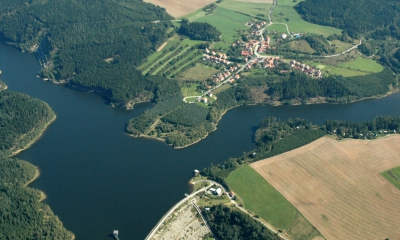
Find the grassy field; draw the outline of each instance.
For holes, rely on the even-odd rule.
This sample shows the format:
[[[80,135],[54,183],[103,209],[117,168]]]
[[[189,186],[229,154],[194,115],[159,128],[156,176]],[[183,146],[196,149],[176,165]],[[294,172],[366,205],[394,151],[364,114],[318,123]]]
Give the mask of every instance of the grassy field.
[[[287,33],[287,30],[285,25],[281,24],[273,24],[266,29],[269,31],[275,31],[279,33]]]
[[[341,30],[336,28],[314,24],[304,21],[300,16],[294,9],[294,7],[277,5],[272,14],[273,22],[277,22],[286,23],[289,27],[290,32],[294,32],[299,33],[297,32],[308,33],[313,33],[325,36],[326,37],[335,33],[340,35]]]
[[[264,20],[268,20],[268,12],[272,5],[273,4],[265,3],[243,2],[227,0],[226,0],[219,4],[219,6],[238,12],[244,13],[249,15],[252,16],[264,19]],[[259,15],[261,14],[265,15],[263,16]]]
[[[351,69],[375,73],[383,71],[383,66],[371,59],[365,59],[360,56],[358,56],[355,60],[348,62],[340,64],[338,66]]]
[[[353,45],[353,44],[340,41],[341,40],[334,40],[330,42],[332,43],[330,44],[334,44],[336,48],[335,51],[335,53],[340,53],[352,47]]]
[[[203,198],[199,201],[197,203],[198,206],[203,207],[216,205],[230,203],[230,200],[228,196],[227,195],[224,195],[220,196],[207,196]]]
[[[291,0],[278,0],[277,4],[280,6],[294,6],[298,4],[300,2],[305,0],[299,0],[295,1]]]
[[[155,59],[163,54],[165,50],[167,50],[172,47],[180,41],[178,37],[176,36],[175,36],[170,38],[166,41],[168,42],[161,51],[157,51],[150,55],[147,59],[147,61],[142,64],[138,69],[145,69],[149,67],[150,67],[151,63],[152,65]]]
[[[238,39],[235,29],[248,29],[245,23],[252,18],[250,17],[222,7],[217,7],[214,11],[214,13],[198,19],[195,21],[202,22],[206,22],[216,27],[222,34],[222,38],[221,40],[226,42],[229,44]]]
[[[233,85],[230,84],[225,84],[220,87],[214,90],[213,89],[213,94],[215,95],[228,89]]]
[[[200,93],[196,91],[196,90],[199,85],[200,84],[194,84],[188,87],[182,87],[181,90],[182,94],[184,97],[191,96],[196,96],[200,95]]]
[[[245,208],[257,214],[262,218],[270,223],[274,226],[283,229],[289,229],[296,216],[296,209],[278,192],[266,181],[249,166],[245,166],[231,173],[226,180],[231,189],[242,198],[245,204]]]
[[[215,68],[206,66],[199,63],[198,63],[193,67],[188,69],[180,73],[178,77],[177,78],[178,80],[187,81],[204,81],[208,79],[208,78],[212,78],[214,74],[218,72]]]
[[[350,69],[342,67],[338,67],[329,65],[326,65],[324,69],[322,70],[328,74],[333,75],[341,75],[345,77],[360,76],[369,74],[368,72],[358,71],[359,70]]]
[[[297,41],[291,41],[290,44],[290,48],[295,51],[303,52],[311,54],[315,52],[315,50],[311,48],[308,42],[304,40],[301,40]]]
[[[190,64],[194,63],[198,61],[202,58],[202,55],[199,55],[197,56],[193,59],[189,61],[188,61],[180,66],[175,71],[171,73],[170,77],[176,74],[179,74],[182,70],[184,68]]]
[[[175,58],[180,56],[181,55],[185,53],[189,50],[190,46],[189,46],[187,47],[186,47],[175,56],[172,58],[167,58],[165,62],[156,69],[154,71],[152,74],[155,75],[168,64],[169,64],[170,61]]]
[[[400,190],[400,167],[398,167],[382,172],[381,175],[387,179],[390,182],[397,188]]]
[[[395,187],[379,174],[384,171],[400,165],[400,148],[400,135],[396,134],[388,137],[370,141],[364,140],[357,140],[337,141],[329,137],[323,137],[303,147],[249,165],[254,169],[302,213],[304,217],[314,225],[326,239],[397,239],[400,235],[400,229],[397,225],[400,221],[400,210],[399,192]],[[261,184],[254,181],[255,185]]]

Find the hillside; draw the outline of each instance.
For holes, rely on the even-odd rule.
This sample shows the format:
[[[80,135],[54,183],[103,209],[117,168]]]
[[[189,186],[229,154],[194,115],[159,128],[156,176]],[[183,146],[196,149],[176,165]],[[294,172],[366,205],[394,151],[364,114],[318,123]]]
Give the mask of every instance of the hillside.
[[[44,102],[21,93],[6,90],[0,92],[0,156],[8,156],[27,147],[39,137],[47,126],[55,119],[55,115],[51,108]]]
[[[355,37],[357,34],[370,32],[382,29],[398,29],[398,24],[397,20],[399,16],[399,2],[394,0],[365,0],[353,1],[339,0],[335,1],[323,0],[307,0],[299,3],[295,8],[297,12],[301,15],[304,20],[317,24],[336,27],[347,31],[350,36]],[[396,37],[400,37],[398,30],[396,31]]]
[[[23,1],[3,1],[0,10],[0,41],[26,51],[35,52],[42,65],[40,76],[58,82],[69,82],[69,86],[84,91],[93,91],[116,103],[126,103],[131,100],[142,100],[151,98],[150,87],[151,83],[134,67],[139,65],[143,59],[158,47],[167,37],[165,33],[170,23],[164,22],[154,23],[155,20],[166,20],[171,18],[162,8],[137,0],[114,1],[110,0],[79,0],[75,1],[59,0],[52,0],[46,1],[34,0],[27,3]]]

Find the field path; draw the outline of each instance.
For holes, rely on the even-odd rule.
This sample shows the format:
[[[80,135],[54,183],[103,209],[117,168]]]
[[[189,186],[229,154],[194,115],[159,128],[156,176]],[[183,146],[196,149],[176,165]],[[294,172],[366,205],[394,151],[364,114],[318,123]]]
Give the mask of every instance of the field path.
[[[304,215],[320,232],[327,239],[400,239],[400,229],[398,225],[400,221],[400,194],[398,190],[381,176],[380,172],[400,165],[400,134],[389,137],[371,141],[359,140],[336,141],[328,137],[324,137],[305,146],[283,154],[251,164],[254,169],[261,175]]]

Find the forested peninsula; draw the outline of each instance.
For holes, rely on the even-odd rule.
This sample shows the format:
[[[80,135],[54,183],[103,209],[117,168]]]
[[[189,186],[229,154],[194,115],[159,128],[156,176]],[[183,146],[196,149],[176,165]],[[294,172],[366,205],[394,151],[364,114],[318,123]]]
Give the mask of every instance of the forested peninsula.
[[[165,20],[173,19],[162,8],[137,0],[114,1],[110,0],[80,0],[76,1],[60,0],[53,0],[47,1],[35,0],[27,2],[22,0],[10,1],[12,0],[2,1],[0,8],[0,42],[14,46],[24,51],[34,52],[41,63],[42,69],[39,75],[43,78],[60,83],[66,82],[69,87],[83,91],[92,91],[121,106],[132,103],[151,99],[152,91],[156,83],[145,77],[135,68],[142,60],[159,46],[167,37],[166,31],[171,23]]]
[[[30,146],[43,132],[49,124],[55,120],[56,116],[48,104],[35,98],[30,97],[24,94],[8,90],[0,91],[0,156],[5,157],[9,157]]]
[[[49,207],[41,202],[44,198],[44,193],[38,190],[26,187],[27,185],[39,176],[39,170],[34,166],[27,162],[13,158],[7,158],[12,155],[30,146],[43,132],[50,123],[55,120],[55,115],[47,103],[20,93],[8,90],[0,91],[0,200],[0,239],[74,239],[74,235],[63,227],[61,221],[54,214]]]

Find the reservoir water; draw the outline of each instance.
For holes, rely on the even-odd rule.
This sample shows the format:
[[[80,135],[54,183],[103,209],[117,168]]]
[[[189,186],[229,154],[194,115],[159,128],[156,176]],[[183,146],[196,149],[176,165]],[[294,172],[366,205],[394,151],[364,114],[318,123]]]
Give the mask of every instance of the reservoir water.
[[[379,115],[387,115],[400,116],[400,94],[396,94],[380,99],[367,100],[349,104],[328,104],[272,107],[268,106],[244,106],[233,109],[223,116],[217,130],[199,143],[184,149],[176,150],[159,141],[142,138],[132,138],[123,133],[126,122],[152,105],[147,103],[137,105],[134,110],[127,110],[112,108],[103,101],[101,97],[68,89],[63,86],[44,82],[35,76],[41,68],[33,55],[20,52],[12,48],[0,44],[0,78],[8,85],[10,90],[22,92],[47,102],[57,114],[57,120],[50,126],[39,140],[27,150],[20,153],[17,157],[32,163],[40,168],[41,177],[29,186],[43,190],[48,197],[45,201],[60,218],[66,228],[75,233],[77,239],[110,239],[109,234],[117,228],[121,239],[143,239],[163,215],[189,191],[188,181],[194,169],[202,169],[213,163],[219,163],[230,157],[238,157],[245,151],[253,150],[252,134],[263,117],[273,116],[283,119],[299,117],[307,119],[314,123],[321,123],[326,119],[336,119],[356,121],[368,121]]]

